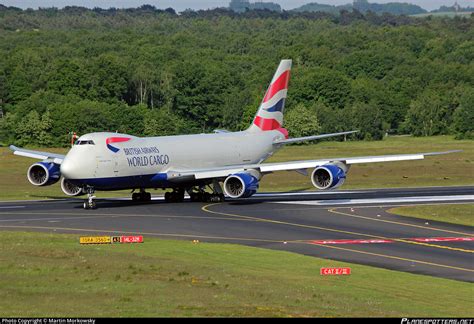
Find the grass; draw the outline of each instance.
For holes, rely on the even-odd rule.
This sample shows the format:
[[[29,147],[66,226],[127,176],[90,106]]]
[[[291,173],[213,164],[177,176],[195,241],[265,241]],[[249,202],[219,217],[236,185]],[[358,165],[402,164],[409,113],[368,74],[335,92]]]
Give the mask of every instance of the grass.
[[[2,294],[0,301],[0,317],[205,317],[210,316],[261,317],[474,317],[473,285],[468,283],[320,259],[287,252],[246,247],[228,244],[210,244],[145,238],[145,243],[132,245],[102,245],[80,246],[78,235],[11,232],[3,232],[0,236],[0,290]],[[352,270],[351,276],[335,277],[319,276],[320,267],[349,266]]]
[[[277,152],[268,162],[274,162],[309,159],[318,159],[332,157],[342,157],[425,152],[461,149],[461,153],[429,157],[425,160],[354,165],[351,169],[343,188],[348,189],[398,187],[437,186],[473,185],[472,174],[474,174],[474,141],[464,140],[455,140],[450,136],[438,136],[421,138],[409,137],[390,137],[382,141],[340,142],[326,142],[304,146],[288,146]],[[60,188],[59,183],[45,187],[35,187],[30,184],[26,177],[27,168],[36,160],[22,157],[14,156],[8,148],[0,148],[0,200],[41,199],[65,197]],[[266,175],[261,182],[260,191],[278,191],[314,189],[308,176],[303,176],[293,171],[288,173],[284,171]],[[130,191],[99,192],[98,197],[123,196],[128,196]],[[56,152],[65,153],[68,149],[41,149]]]
[[[414,206],[400,207],[389,209],[388,212],[399,215],[405,216],[445,222],[463,225],[474,226],[474,204],[451,204],[447,205],[426,205]]]

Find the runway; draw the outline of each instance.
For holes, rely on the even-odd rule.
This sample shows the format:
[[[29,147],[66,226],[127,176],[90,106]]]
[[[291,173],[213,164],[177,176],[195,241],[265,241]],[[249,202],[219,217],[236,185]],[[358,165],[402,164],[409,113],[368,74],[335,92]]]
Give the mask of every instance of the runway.
[[[418,204],[474,203],[474,186],[464,187],[441,187],[397,189],[344,190],[328,192],[262,193],[248,199],[227,201],[223,203],[165,203],[160,196],[148,203],[135,203],[128,199],[98,199],[96,210],[83,210],[82,199],[18,202],[0,202],[0,229],[74,233],[79,235],[102,234],[108,235],[139,234],[149,237],[231,243],[278,250],[283,250],[317,257],[470,282],[474,282],[474,227],[450,224],[392,215],[386,210],[394,206]]]

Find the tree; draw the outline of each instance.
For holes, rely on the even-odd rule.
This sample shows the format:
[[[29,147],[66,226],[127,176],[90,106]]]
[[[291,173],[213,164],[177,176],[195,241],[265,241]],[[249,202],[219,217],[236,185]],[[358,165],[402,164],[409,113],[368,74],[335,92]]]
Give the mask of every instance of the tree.
[[[28,48],[18,52],[17,52],[8,59],[7,64],[8,67],[7,72],[6,87],[8,91],[7,101],[11,103],[16,103],[25,99],[37,90],[41,89],[43,86],[42,77],[45,72],[44,62],[41,51],[37,51],[32,48]]]
[[[301,137],[314,135],[319,133],[321,129],[317,115],[316,110],[307,108],[302,104],[298,104],[297,106],[290,110],[285,114],[284,125],[285,127],[291,135],[291,137]]]
[[[471,87],[461,96],[460,101],[460,105],[455,111],[453,115],[453,129],[456,134],[456,138],[461,139],[474,139],[474,91]]]
[[[171,112],[166,108],[161,108],[163,109],[153,110],[148,112],[145,119],[144,124],[144,132],[143,132],[145,136],[160,136],[179,135],[182,131],[184,124],[182,120],[177,116]]]
[[[333,108],[329,107],[323,102],[319,100],[310,108],[315,111],[318,117],[321,127],[321,133],[330,133],[347,131],[352,130],[351,115],[348,108],[339,109],[341,108]],[[341,137],[332,139],[335,140],[341,139]]]
[[[133,73],[131,77],[131,85],[133,89],[134,95],[134,102],[136,103],[148,105],[152,108],[154,108],[154,103],[153,96],[158,94],[157,93],[154,88],[154,85],[158,84],[158,78],[155,71],[152,66],[148,63],[135,67]]]
[[[26,116],[30,112],[34,110],[38,112],[40,115],[44,113],[50,105],[60,103],[66,101],[77,101],[78,97],[72,95],[64,96],[59,95],[53,91],[40,89],[28,97],[17,104],[10,106],[11,110],[19,116]]]
[[[233,130],[238,130],[243,117],[244,109],[243,104],[247,102],[250,95],[247,91],[240,91],[237,89],[233,88],[231,93],[227,94],[224,99],[224,103],[222,108],[222,120],[220,126],[226,129]],[[256,110],[255,108],[253,114],[255,114]]]
[[[22,146],[29,146],[33,145],[38,146],[47,146],[51,145],[53,141],[50,132],[52,127],[52,123],[51,118],[49,111],[45,112],[41,117],[36,111],[32,111],[23,118],[20,122],[16,131],[17,143]]]
[[[0,146],[6,145],[14,143],[16,138],[15,133],[18,125],[17,122],[17,117],[15,114],[11,113],[6,113],[3,118],[0,118]]]
[[[125,67],[116,55],[108,54],[103,54],[98,57],[93,59],[90,65],[88,66],[87,79],[83,79],[84,85],[87,91],[87,98],[103,101],[113,101],[122,99],[127,90],[127,73]]]
[[[356,102],[350,107],[352,130],[358,130],[359,132],[355,134],[356,138],[367,140],[382,140],[389,125],[383,121],[382,113],[381,109],[377,107],[377,105],[371,102],[365,103]]]
[[[175,85],[176,95],[173,102],[172,111],[176,112],[182,117],[188,120],[191,131],[205,131],[209,129],[218,127],[222,122],[222,108],[225,102],[225,98],[228,94],[230,80],[230,76],[223,70],[207,64],[199,64],[183,63],[176,72],[176,80]]]
[[[47,85],[48,89],[55,93],[63,95],[76,95],[84,98],[88,96],[87,89],[85,84],[91,77],[87,75],[84,67],[79,63],[73,60],[58,59],[53,69],[49,73]]]
[[[355,78],[358,76],[365,76],[376,79],[381,79],[402,60],[401,53],[394,53],[393,49],[388,48],[381,44],[374,49],[366,50],[356,51],[346,56],[342,63],[342,66],[346,72],[350,77]]]
[[[348,101],[351,89],[349,79],[340,72],[336,70],[318,67],[299,71],[295,71],[294,78],[291,85],[292,89],[290,102],[302,103],[308,106],[312,105],[319,99],[329,106],[335,108],[343,108],[347,101]]]
[[[429,89],[424,92],[415,100],[411,103],[403,124],[404,129],[416,136],[429,136],[443,134],[447,133],[451,118],[451,113],[449,109],[449,104],[446,98],[441,96],[434,90]]]
[[[390,129],[396,131],[398,128],[406,113],[409,102],[409,99],[404,97],[404,94],[390,89],[385,81],[361,77],[360,77],[352,81],[352,85],[351,96],[355,102],[364,103],[378,108],[377,114],[383,117],[384,122],[388,123]]]

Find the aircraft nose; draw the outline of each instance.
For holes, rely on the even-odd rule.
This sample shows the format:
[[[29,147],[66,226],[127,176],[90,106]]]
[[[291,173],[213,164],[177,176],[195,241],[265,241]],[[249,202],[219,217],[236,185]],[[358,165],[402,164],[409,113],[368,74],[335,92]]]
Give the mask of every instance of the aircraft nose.
[[[61,164],[60,169],[61,175],[66,178],[69,179],[74,179],[75,177],[75,163],[66,157]]]

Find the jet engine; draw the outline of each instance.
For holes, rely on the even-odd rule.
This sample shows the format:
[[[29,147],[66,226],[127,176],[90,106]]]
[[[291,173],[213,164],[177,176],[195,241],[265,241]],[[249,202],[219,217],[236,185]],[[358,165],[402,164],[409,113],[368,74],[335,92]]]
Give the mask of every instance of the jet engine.
[[[344,164],[340,162],[335,163],[327,164],[315,168],[311,175],[311,180],[314,186],[319,189],[323,190],[328,189],[334,189],[340,187],[344,182],[346,178],[346,174],[349,168]]]
[[[259,180],[261,176],[256,172],[244,172],[242,173],[238,173],[228,176],[224,182],[223,188],[225,193],[232,198],[247,198],[255,194],[259,186]]]
[[[39,162],[30,166],[27,172],[27,177],[31,184],[38,186],[44,186],[51,185],[57,182],[60,178],[60,165],[50,162]]]
[[[62,178],[61,181],[61,188],[64,193],[69,196],[78,196],[84,194],[86,194],[85,193],[82,188],[72,183],[68,180],[64,178]]]

